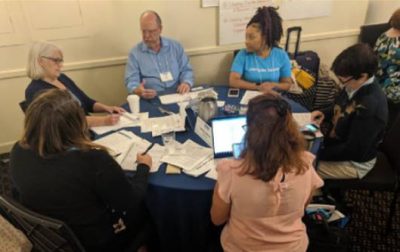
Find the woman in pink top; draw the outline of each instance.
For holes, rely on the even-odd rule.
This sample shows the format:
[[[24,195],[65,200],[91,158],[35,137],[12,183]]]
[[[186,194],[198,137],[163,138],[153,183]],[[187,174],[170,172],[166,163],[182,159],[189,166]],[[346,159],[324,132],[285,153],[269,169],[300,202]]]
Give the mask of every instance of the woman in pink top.
[[[294,252],[306,251],[308,244],[308,239],[305,226],[302,222],[301,218],[314,190],[322,186],[323,182],[316,173],[312,164],[314,157],[311,153],[305,151],[305,141],[292,116],[289,105],[283,98],[270,95],[260,95],[250,101],[247,116],[247,133],[244,140],[245,147],[239,160],[223,160],[217,165],[218,179],[214,191],[211,213],[211,217],[214,224],[219,225],[227,222],[221,235],[221,241],[224,251],[286,251]]]

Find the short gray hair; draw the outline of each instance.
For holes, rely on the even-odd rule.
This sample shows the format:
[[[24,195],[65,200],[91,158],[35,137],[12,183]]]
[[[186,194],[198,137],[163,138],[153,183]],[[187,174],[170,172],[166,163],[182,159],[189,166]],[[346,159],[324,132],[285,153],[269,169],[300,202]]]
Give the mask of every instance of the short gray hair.
[[[147,14],[151,14],[155,15],[157,25],[160,27],[162,26],[162,21],[158,13],[152,10],[148,10],[144,12],[140,15],[140,21],[144,15]]]
[[[51,53],[55,51],[60,51],[58,52],[62,53],[61,49],[57,46],[51,43],[42,41],[37,41],[39,42],[34,42],[31,47],[29,52],[27,68],[27,76],[32,79],[37,80],[42,78],[44,73],[42,66],[39,63],[39,58],[45,56],[50,56]]]

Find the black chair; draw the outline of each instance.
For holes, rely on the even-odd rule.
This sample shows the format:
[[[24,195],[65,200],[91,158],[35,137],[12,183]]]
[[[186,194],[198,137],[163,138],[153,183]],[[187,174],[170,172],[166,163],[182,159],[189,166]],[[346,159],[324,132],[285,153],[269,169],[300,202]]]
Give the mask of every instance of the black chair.
[[[324,191],[327,192],[334,190],[340,190],[357,189],[373,191],[386,191],[395,192],[392,200],[386,229],[387,233],[392,230],[392,220],[395,213],[396,203],[400,189],[399,185],[400,181],[400,155],[398,149],[398,144],[400,141],[400,117],[399,115],[393,125],[386,134],[378,152],[377,161],[373,169],[362,179],[325,179]]]
[[[359,38],[360,42],[366,43],[370,45],[373,49],[379,36],[390,28],[390,24],[388,23],[383,23],[381,24],[365,25],[360,27],[360,36]]]
[[[84,252],[85,250],[77,238],[69,227],[61,221],[41,215],[27,209],[20,204],[5,196],[0,196],[0,209],[5,218],[13,224],[17,228],[21,230],[26,235],[33,245],[33,251],[48,252]]]
[[[19,104],[20,107],[23,112],[25,113],[28,106],[27,102],[24,100],[25,101],[21,101]]]

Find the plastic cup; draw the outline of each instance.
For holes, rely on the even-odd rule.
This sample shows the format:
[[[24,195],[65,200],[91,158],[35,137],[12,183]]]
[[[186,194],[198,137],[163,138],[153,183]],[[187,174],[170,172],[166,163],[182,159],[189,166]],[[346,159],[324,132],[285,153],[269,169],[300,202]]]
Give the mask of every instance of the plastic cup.
[[[135,114],[139,114],[140,112],[140,97],[134,94],[127,96],[127,99],[131,113]]]

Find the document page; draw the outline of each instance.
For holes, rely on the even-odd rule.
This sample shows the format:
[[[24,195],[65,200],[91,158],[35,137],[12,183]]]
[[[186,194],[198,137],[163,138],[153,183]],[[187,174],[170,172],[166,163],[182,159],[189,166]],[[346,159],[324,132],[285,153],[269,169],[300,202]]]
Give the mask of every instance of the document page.
[[[292,113],[292,115],[295,120],[300,127],[302,127],[311,122],[311,113]]]
[[[125,112],[124,114],[120,116],[120,119],[118,123],[114,125],[107,126],[103,126],[91,127],[91,130],[95,132],[96,134],[101,135],[108,132],[112,131],[116,131],[123,128],[131,127],[140,126],[141,121],[145,120],[148,116],[148,112],[139,114],[140,115],[135,115],[128,112]]]
[[[184,144],[177,146],[176,151],[168,154],[162,157],[161,161],[174,165],[183,169],[184,170],[190,170],[198,168],[202,164],[212,158],[213,154],[212,149],[201,146],[191,140],[187,140]]]
[[[173,94],[163,95],[159,97],[160,100],[162,104],[167,104],[178,103],[182,102],[189,101],[198,97],[199,94],[212,93],[213,95],[217,95],[217,93],[211,88],[207,88],[207,89],[191,92],[184,94],[176,94],[178,93]]]
[[[247,105],[249,101],[250,100],[255,97],[262,94],[262,92],[249,90],[246,90],[246,91],[240,102],[241,105]]]
[[[128,150],[132,142],[136,141],[135,140],[136,135],[131,132],[122,130],[124,131],[119,131],[106,136],[94,141],[93,142],[106,147],[110,150],[110,154],[114,156],[118,156],[123,154],[124,152]]]

